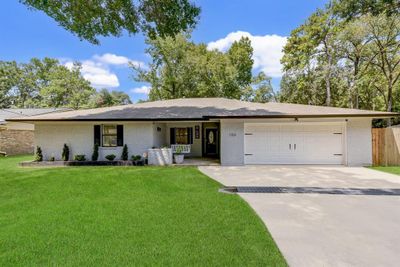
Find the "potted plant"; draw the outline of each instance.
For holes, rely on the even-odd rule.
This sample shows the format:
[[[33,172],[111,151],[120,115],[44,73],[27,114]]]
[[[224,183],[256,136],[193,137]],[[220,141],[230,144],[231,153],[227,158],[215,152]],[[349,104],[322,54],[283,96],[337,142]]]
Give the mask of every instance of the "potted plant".
[[[174,160],[176,164],[180,164],[183,163],[184,159],[184,154],[182,153],[182,149],[179,145],[176,149],[176,150],[174,154]]]

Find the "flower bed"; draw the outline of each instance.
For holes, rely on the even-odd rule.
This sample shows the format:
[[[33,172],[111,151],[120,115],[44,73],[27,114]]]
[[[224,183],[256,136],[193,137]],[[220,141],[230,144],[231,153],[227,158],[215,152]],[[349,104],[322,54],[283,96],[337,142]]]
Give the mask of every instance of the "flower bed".
[[[39,162],[35,161],[30,161],[20,162],[19,165],[21,166],[28,167],[43,166],[47,167],[56,166],[133,166],[137,165],[139,166],[143,166],[145,162],[143,161],[136,164],[134,162],[130,161],[115,160],[113,161],[43,161]]]

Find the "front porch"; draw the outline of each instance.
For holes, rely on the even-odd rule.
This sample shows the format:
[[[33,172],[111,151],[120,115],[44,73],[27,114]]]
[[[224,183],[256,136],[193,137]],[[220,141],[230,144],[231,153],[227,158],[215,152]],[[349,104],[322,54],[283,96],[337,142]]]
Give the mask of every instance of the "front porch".
[[[154,143],[156,146],[149,150],[149,156],[155,152],[162,155],[156,156],[151,155],[151,159],[161,160],[161,164],[153,164],[156,165],[167,165],[175,163],[175,165],[194,166],[202,166],[219,165],[220,159],[220,125],[219,121],[183,121],[181,122],[160,122],[154,124]],[[173,154],[182,154],[184,157],[184,162],[177,164],[173,159]]]

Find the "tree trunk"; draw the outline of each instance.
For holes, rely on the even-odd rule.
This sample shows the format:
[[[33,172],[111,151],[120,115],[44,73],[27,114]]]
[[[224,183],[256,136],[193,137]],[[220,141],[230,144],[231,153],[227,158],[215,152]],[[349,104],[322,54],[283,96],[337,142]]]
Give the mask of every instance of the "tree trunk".
[[[331,106],[331,80],[330,82],[331,76],[332,57],[332,56],[329,50],[328,44],[327,43],[329,42],[325,42],[325,49],[328,61],[328,65],[327,67],[325,80],[326,86],[326,106]]]
[[[330,70],[331,59],[329,59],[328,68],[326,78],[325,80],[326,84],[326,106],[331,106],[331,85],[330,81],[331,75],[331,68]]]
[[[393,86],[392,81],[393,80],[389,79],[388,84],[388,93],[387,110],[388,112],[392,112],[392,101],[393,103],[392,94]],[[391,126],[391,118],[388,118],[387,121],[388,128],[389,127]],[[390,77],[391,79],[391,74]]]

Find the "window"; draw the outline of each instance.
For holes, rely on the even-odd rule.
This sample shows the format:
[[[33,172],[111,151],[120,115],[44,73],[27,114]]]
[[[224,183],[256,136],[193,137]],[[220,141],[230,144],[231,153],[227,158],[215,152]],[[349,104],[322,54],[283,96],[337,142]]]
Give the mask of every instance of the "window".
[[[192,127],[187,127],[189,128],[171,128],[170,135],[170,144],[193,144],[193,131]]]
[[[117,145],[117,126],[115,125],[103,125],[102,136],[102,146],[107,147],[116,147]]]
[[[175,133],[175,138],[176,144],[188,144],[188,133],[187,128],[176,128]]]

